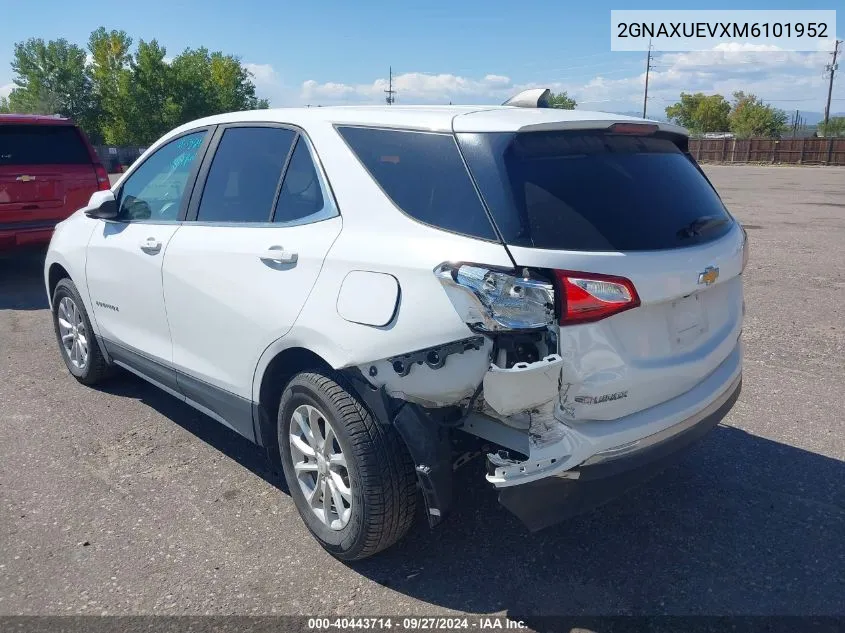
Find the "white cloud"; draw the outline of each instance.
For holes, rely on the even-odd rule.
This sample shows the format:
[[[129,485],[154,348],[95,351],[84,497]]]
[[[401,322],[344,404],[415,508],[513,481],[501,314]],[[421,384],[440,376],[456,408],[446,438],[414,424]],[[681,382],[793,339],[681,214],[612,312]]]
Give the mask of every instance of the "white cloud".
[[[244,63],[244,67],[253,74],[253,80],[256,85],[276,84],[279,80],[278,76],[272,65],[268,64]]]
[[[447,73],[435,74],[419,72],[411,72],[393,76],[393,87],[397,91],[398,101],[405,103],[447,103],[455,100],[465,102],[476,100],[487,102],[505,97],[513,91],[513,83],[508,76],[489,74],[479,79],[474,79]],[[304,102],[329,102],[374,103],[383,101],[389,83],[387,78],[378,78],[371,83],[351,84],[332,82],[320,83],[314,80],[304,81],[299,95]]]
[[[269,99],[271,107],[278,107],[288,105],[292,105],[295,100],[295,94],[292,94],[281,78],[279,74],[271,64],[247,63],[243,63],[244,67],[252,74],[252,80],[256,87],[256,93],[259,98],[265,98]]]
[[[822,110],[826,94],[823,68],[830,60],[829,52],[792,52],[757,44],[723,43],[708,51],[656,53],[649,81],[649,113],[662,116],[665,107],[677,100],[681,91],[690,92],[720,93],[729,98],[737,90],[752,92],[766,101],[785,109]],[[556,81],[555,77],[531,83],[493,72],[479,77],[448,73],[411,72],[394,75],[393,83],[398,103],[465,103],[491,104],[500,103],[521,90],[541,86],[550,88],[555,92],[566,91],[577,100],[581,109],[620,111],[637,111],[641,110],[645,73],[637,68],[625,77],[625,66],[632,60],[629,54],[606,72],[578,81]],[[268,97],[274,106],[311,104],[315,105],[383,103],[388,85],[388,77],[379,77],[370,82],[350,83],[309,79],[297,88],[286,86],[274,68],[268,64],[244,64],[253,74],[259,96]],[[836,82],[834,98],[845,98],[845,82]],[[845,102],[834,102],[834,112],[845,108]],[[565,68],[554,74],[566,74]]]
[[[681,91],[692,92],[719,93],[730,99],[733,92],[741,90],[755,94],[766,101],[782,108],[822,111],[824,105],[826,80],[823,76],[824,65],[829,62],[829,54],[822,52],[788,52],[758,45],[744,44],[721,44],[711,51],[655,54],[655,66],[649,78],[649,113],[661,116],[666,106],[676,101]],[[597,109],[638,110],[642,107],[645,73],[641,72],[634,76],[618,79],[597,76],[580,86],[573,86],[571,92],[584,107],[593,107]],[[845,97],[845,84],[834,89],[834,97]]]
[[[7,84],[0,85],[0,97],[8,97],[11,92],[15,86],[12,82]]]

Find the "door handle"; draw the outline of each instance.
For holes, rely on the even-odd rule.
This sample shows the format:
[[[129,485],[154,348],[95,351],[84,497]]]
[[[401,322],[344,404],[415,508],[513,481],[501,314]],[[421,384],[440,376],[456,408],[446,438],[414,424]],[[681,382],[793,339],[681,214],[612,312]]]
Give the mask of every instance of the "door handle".
[[[142,251],[152,254],[158,253],[161,249],[162,243],[151,236],[145,240],[140,242],[139,246]]]
[[[281,263],[295,263],[298,258],[298,254],[295,252],[285,250],[282,246],[275,245],[270,247],[264,252],[259,255],[260,259],[273,261]]]

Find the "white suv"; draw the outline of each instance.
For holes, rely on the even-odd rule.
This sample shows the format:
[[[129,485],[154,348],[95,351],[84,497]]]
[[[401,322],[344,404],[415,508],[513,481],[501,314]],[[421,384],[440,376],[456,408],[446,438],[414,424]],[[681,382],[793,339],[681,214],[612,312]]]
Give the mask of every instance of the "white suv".
[[[176,129],[154,144],[110,190],[93,194],[88,206],[57,226],[46,260],[45,279],[61,352],[71,374],[84,384],[95,384],[116,364],[150,381],[259,445],[282,465],[294,502],[311,533],[332,555],[349,560],[369,556],[397,542],[412,524],[420,488],[430,524],[437,524],[452,506],[452,469],[476,453],[486,457],[488,481],[499,490],[499,500],[533,531],[607,500],[665,465],[668,459],[717,424],[735,402],[741,386],[742,274],[747,257],[746,236],[688,152],[686,132],[671,125],[610,114],[507,105],[495,107],[332,107],[239,112],[202,119]]]

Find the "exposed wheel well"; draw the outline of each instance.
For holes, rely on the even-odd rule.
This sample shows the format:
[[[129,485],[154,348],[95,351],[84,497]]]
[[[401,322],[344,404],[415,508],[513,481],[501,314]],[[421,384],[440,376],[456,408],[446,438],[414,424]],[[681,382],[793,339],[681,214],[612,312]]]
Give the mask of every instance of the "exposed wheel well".
[[[52,303],[52,297],[55,290],[56,286],[61,279],[66,278],[70,279],[70,276],[64,267],[57,263],[53,263],[49,268],[48,277],[48,290],[49,294],[48,299]]]
[[[275,464],[279,459],[277,447],[276,424],[282,390],[293,376],[301,372],[313,369],[326,369],[331,370],[331,366],[320,356],[305,348],[297,347],[284,350],[271,360],[263,375],[259,392],[259,440]]]

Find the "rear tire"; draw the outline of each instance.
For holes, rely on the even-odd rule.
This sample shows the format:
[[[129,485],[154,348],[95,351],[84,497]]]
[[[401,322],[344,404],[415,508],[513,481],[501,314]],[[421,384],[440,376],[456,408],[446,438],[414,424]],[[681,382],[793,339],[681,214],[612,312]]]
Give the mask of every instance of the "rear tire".
[[[82,384],[93,385],[101,381],[110,374],[110,368],[99,347],[83,302],[75,285],[69,278],[60,279],[54,291],[52,301],[52,311],[54,328],[62,357],[70,373]]]
[[[342,379],[327,372],[312,371],[298,374],[287,384],[281,399],[277,424],[278,440],[284,473],[297,510],[311,533],[328,552],[339,559],[348,561],[366,558],[391,546],[403,537],[413,522],[417,502],[416,475],[411,457],[395,429],[376,420],[353,394],[341,385]]]

